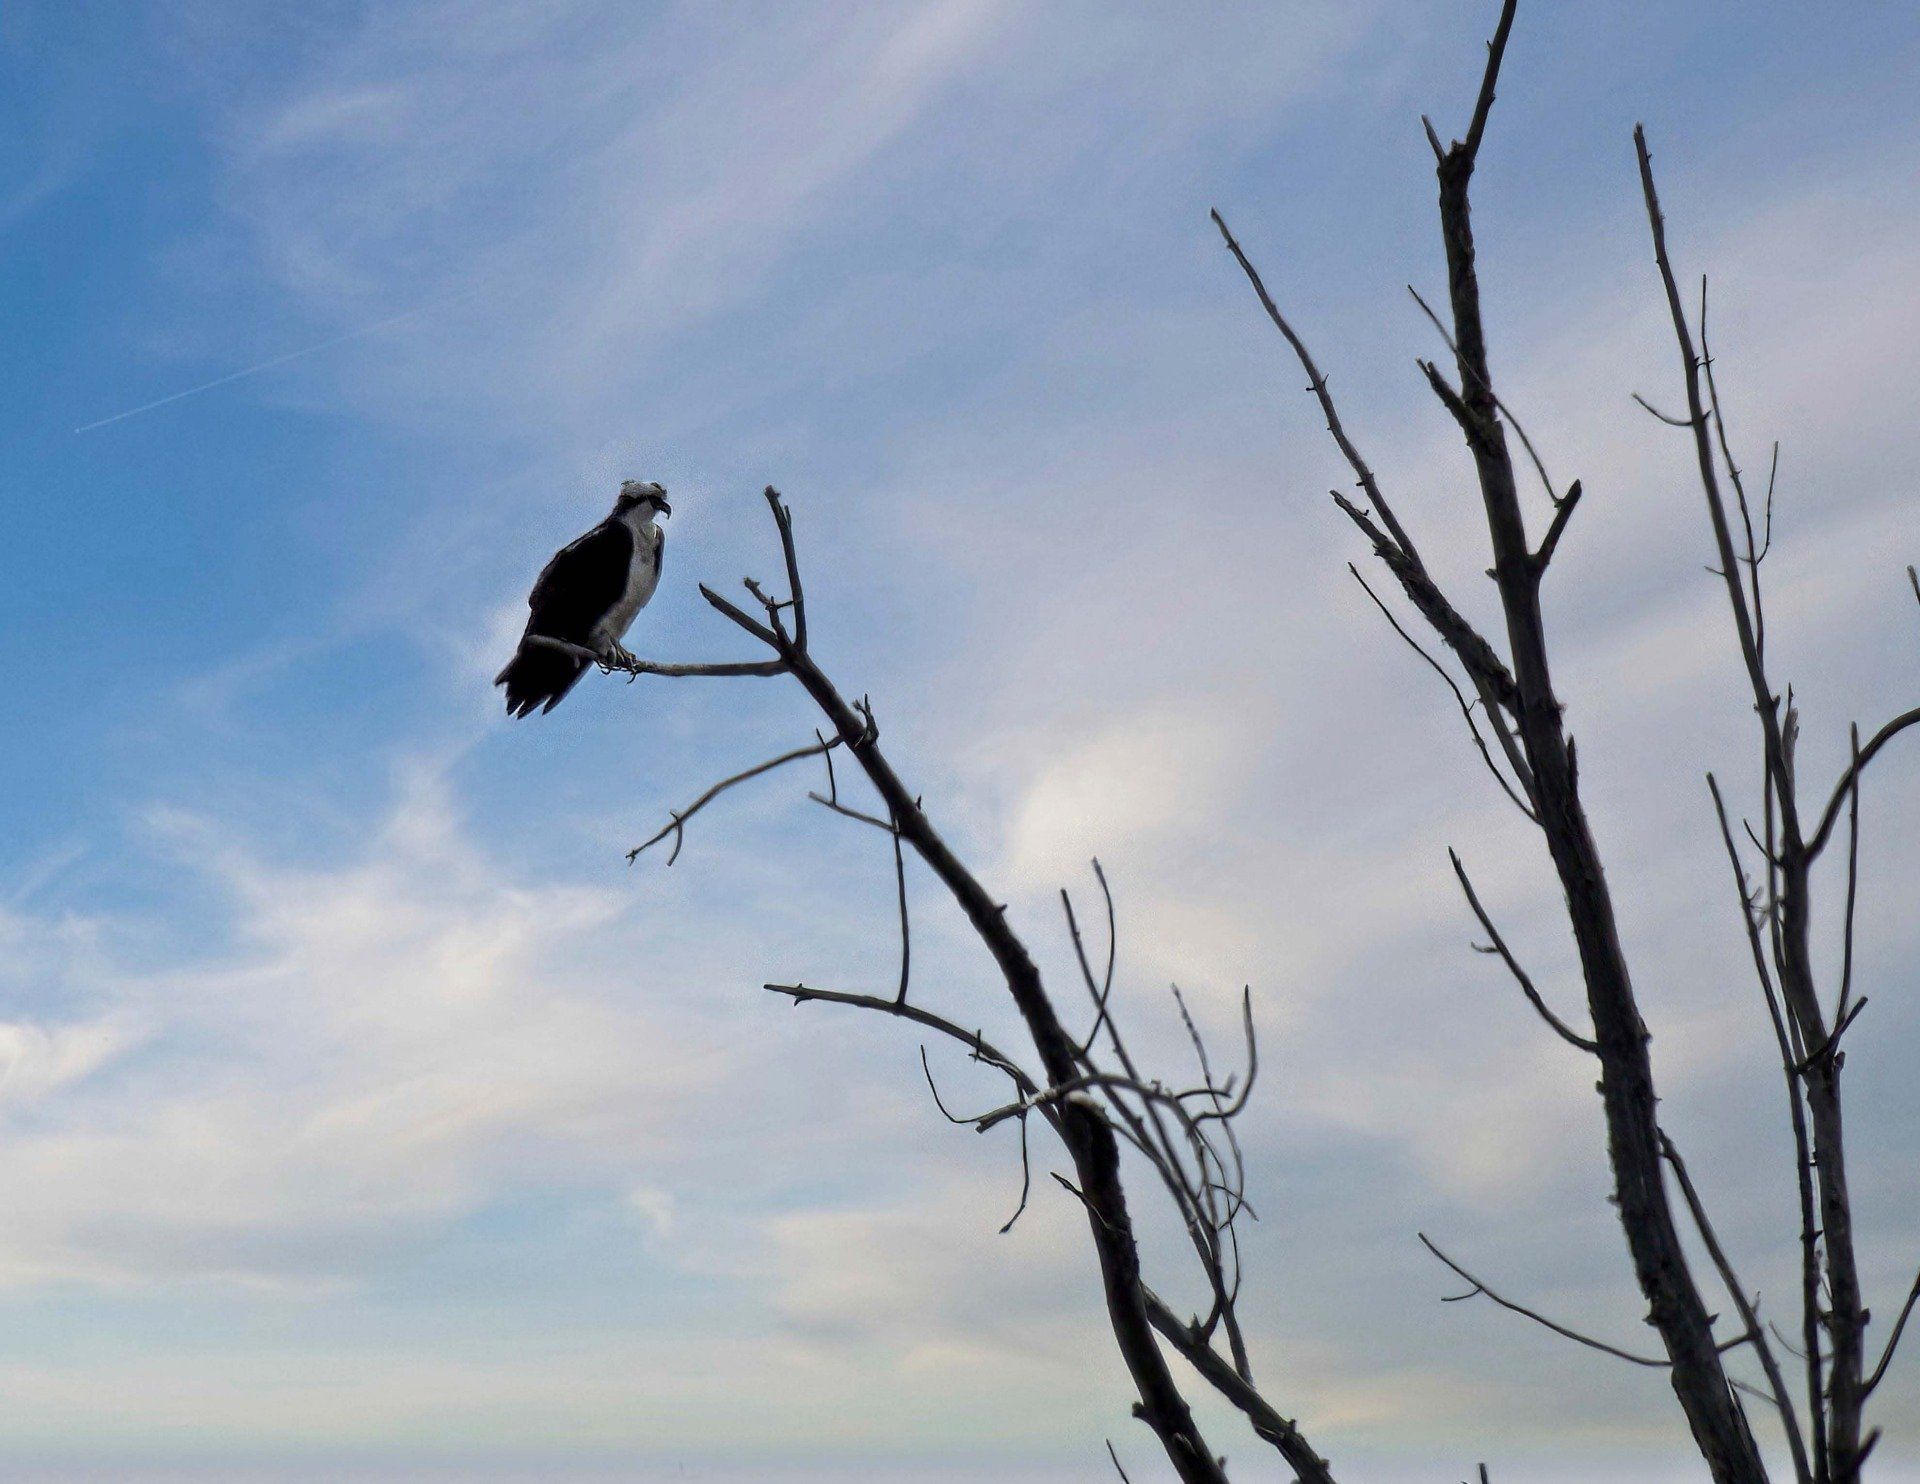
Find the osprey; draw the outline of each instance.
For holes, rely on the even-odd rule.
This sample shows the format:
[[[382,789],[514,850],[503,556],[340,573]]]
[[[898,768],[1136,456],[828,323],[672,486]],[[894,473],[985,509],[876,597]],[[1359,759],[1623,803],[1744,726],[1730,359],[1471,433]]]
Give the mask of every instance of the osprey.
[[[515,654],[493,683],[505,687],[508,714],[523,718],[537,707],[548,712],[570,691],[591,662],[582,656],[537,641],[550,638],[608,661],[632,661],[620,641],[658,584],[665,537],[654,517],[671,513],[663,485],[629,479],[623,483],[610,516],[556,553],[541,572],[529,596],[530,616]]]

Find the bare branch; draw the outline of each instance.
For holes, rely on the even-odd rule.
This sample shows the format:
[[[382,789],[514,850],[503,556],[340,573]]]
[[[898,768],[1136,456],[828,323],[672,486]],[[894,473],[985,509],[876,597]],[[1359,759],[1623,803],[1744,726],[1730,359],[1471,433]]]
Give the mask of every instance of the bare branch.
[[[1693,429],[1699,427],[1701,423],[1692,418],[1680,418],[1664,413],[1654,406],[1638,393],[1632,393],[1632,399],[1646,411],[1660,421],[1676,428]]]
[[[857,710],[812,659],[778,632],[766,630],[704,588],[708,601],[743,627],[761,632],[829,722],[885,804],[894,828],[945,888],[995,962],[1008,993],[1032,1037],[1049,1087],[1072,1081],[1081,1067],[1078,1046],[1062,1025],[1029,949],[1007,921],[1005,909],[952,850],[879,747],[870,711]],[[1119,1134],[1093,1099],[1059,1101],[1053,1123],[1072,1160],[1088,1210],[1089,1229],[1102,1274],[1103,1293],[1114,1339],[1139,1396],[1139,1415],[1150,1425],[1185,1484],[1224,1484],[1225,1474],[1208,1446],[1153,1337],[1140,1292],[1140,1258],[1120,1165]],[[890,1012],[911,1016],[917,1007],[900,1003]]]
[[[1863,1390],[1869,1395],[1878,1386],[1897,1350],[1907,1323],[1920,1299],[1920,1274],[1915,1279],[1901,1308],[1880,1359],[1864,1383]]]
[[[837,799],[810,792],[808,796],[809,800],[825,807],[830,811],[890,834],[896,833],[894,826],[887,821],[840,803]]]
[[[904,860],[900,833],[896,825],[890,832],[895,869],[901,945],[899,980],[897,998],[903,1005],[907,998],[910,980],[911,952],[911,931]]]
[[[864,1009],[912,1021],[958,1042],[966,1047],[974,1058],[1005,1073],[1023,1094],[1035,1094],[1040,1090],[1037,1081],[1015,1061],[984,1040],[980,1032],[967,1030],[949,1019],[919,1006],[892,999],[796,984],[768,983],[762,986],[766,991],[788,996],[796,1007],[812,1000]]]
[[[633,676],[652,675],[671,678],[694,677],[736,678],[777,676],[786,673],[786,665],[778,660],[740,662],[692,663],[666,663],[634,658],[622,659],[601,654],[591,649],[546,635],[526,634],[523,641],[531,645],[552,649],[588,663],[594,664],[608,672],[626,673]]]
[[[683,810],[670,811],[670,822],[653,836],[628,852],[626,858],[631,865],[639,855],[671,834],[675,841],[667,863],[670,867],[677,858],[683,843],[685,822],[721,794],[739,784],[795,761],[809,757],[825,755],[842,741],[838,737],[794,750],[764,761],[715,783]]]
[[[1254,1387],[1238,1375],[1230,1364],[1213,1349],[1196,1327],[1187,1324],[1150,1289],[1143,1286],[1148,1315],[1155,1328],[1222,1397],[1246,1415],[1257,1434],[1275,1447],[1304,1484],[1334,1484],[1327,1461],[1318,1456],[1292,1421],[1281,1416]]]
[[[1663,1130],[1660,1136],[1662,1152],[1673,1171],[1700,1236],[1747,1331],[1767,1379],[1773,1405],[1780,1414],[1799,1484],[1812,1484],[1812,1477],[1794,1406],[1755,1309],[1728,1258],[1676,1146]]]
[[[1855,928],[1859,875],[1860,738],[1858,724],[1850,726],[1851,770],[1852,782],[1849,791],[1849,830],[1845,901],[1843,920],[1843,957],[1841,981],[1835,1015],[1835,1031],[1831,1040],[1836,1042],[1850,1020],[1848,1005],[1853,981]]]
[[[1485,390],[1520,440],[1533,466],[1550,501],[1557,507],[1564,502],[1552,480],[1539,453],[1520,421],[1503,400],[1488,386]],[[1408,291],[1457,360],[1459,349],[1452,336],[1436,313],[1412,285],[1408,285]],[[1569,498],[1573,498],[1573,492],[1569,491]],[[1573,488],[1578,488],[1578,480]]]
[[[1909,728],[1920,722],[1920,706],[1895,717],[1882,726],[1864,746],[1860,748],[1839,780],[1821,816],[1819,825],[1807,842],[1806,849],[1809,856],[1819,854],[1826,844],[1842,807],[1861,772],[1886,744]]]
[[[1484,1296],[1500,1307],[1530,1319],[1564,1338],[1639,1366],[1650,1368],[1668,1368],[1671,1363],[1666,1357],[1650,1357],[1628,1351],[1577,1332],[1525,1306],[1504,1297],[1456,1263],[1423,1233],[1418,1233],[1419,1240],[1437,1259],[1473,1287],[1470,1293],[1447,1298],[1442,1302],[1452,1302],[1477,1296]]]
[[[920,1048],[920,1059],[926,1084],[937,1109],[948,1122],[955,1124],[968,1124],[976,1121],[971,1117],[954,1114],[946,1105],[942,1098],[932,1073],[926,1048],[923,1044]]]
[[[1410,600],[1461,661],[1468,674],[1487,699],[1491,722],[1493,707],[1514,708],[1518,699],[1518,688],[1510,672],[1488,642],[1453,607],[1419,564],[1407,558],[1365,513],[1337,491],[1329,491],[1335,502],[1371,541],[1377,554],[1400,582]]]
[[[1306,345],[1276,305],[1259,274],[1234,237],[1217,208],[1210,213],[1226,245],[1253,288],[1268,317],[1289,344],[1309,377],[1309,390],[1315,395],[1327,420],[1327,428],[1357,478],[1370,505],[1390,533],[1394,544],[1416,568],[1420,563],[1417,551],[1380,491],[1374,475],[1344,429],[1324,378]]]
[[[1415,363],[1423,373],[1436,396],[1459,426],[1471,445],[1483,436],[1484,430],[1476,421],[1461,392],[1455,389],[1431,361],[1419,359]],[[1487,387],[1483,394],[1492,400],[1491,390]]]
[[[1582,482],[1576,479],[1566,492],[1565,498],[1557,502],[1553,518],[1546,534],[1533,558],[1536,568],[1544,572],[1551,561],[1563,534],[1582,495]]]
[[[740,627],[769,646],[784,653],[787,643],[784,637],[753,619],[736,605],[719,595],[704,583],[699,585],[699,591],[707,602]],[[782,663],[782,670],[790,667]]]
[[[1716,777],[1709,772],[1707,779],[1723,841],[1735,880],[1754,967],[1776,1037],[1789,1104],[1790,1125],[1794,1140],[1801,1247],[1802,1360],[1805,1367],[1815,1478],[1824,1479],[1827,1473],[1827,1436],[1825,1370],[1819,1340],[1819,1232],[1813,1187],[1811,1143],[1803,1100],[1796,1043],[1769,970],[1760,926],[1753,908],[1754,893],[1749,886]]]
[[[1463,891],[1474,914],[1489,937],[1494,951],[1502,960],[1518,983],[1527,999],[1550,1027],[1566,1042],[1587,1053],[1597,1055],[1600,1048],[1595,1040],[1578,1034],[1548,1007],[1527,974],[1511,953],[1477,896],[1458,854],[1449,848],[1448,855]]]
[[[794,619],[793,642],[798,649],[806,649],[808,641],[807,612],[794,541],[791,514],[775,488],[768,484],[764,493],[780,534],[784,563],[788,578],[790,598]]]
[[[1489,55],[1471,123],[1462,149],[1469,162],[1477,155],[1495,97],[1495,86],[1517,8],[1517,0],[1505,0],[1495,34],[1488,46]]]
[[[1010,1231],[1027,1208],[1031,1190],[1031,1163],[1027,1120],[1023,1117],[1019,1122],[1022,1177],[1021,1189],[1018,1204],[1013,1213],[999,1229],[999,1234],[1004,1235]]]
[[[1705,376],[1710,416],[1744,530],[1748,576],[1754,620],[1756,655],[1763,659],[1765,652],[1765,619],[1760,570],[1761,554],[1757,547],[1753,520],[1742,473],[1732,453],[1713,369],[1714,362],[1709,347],[1707,278],[1703,275],[1701,281],[1699,321],[1701,369]],[[1774,447],[1773,469],[1769,476],[1767,525],[1770,540],[1773,475],[1777,473],[1778,443]]]
[[[1701,486],[1709,512],[1722,577],[1727,589],[1740,649],[1764,735],[1768,771],[1777,792],[1789,846],[1798,844],[1799,826],[1781,718],[1766,679],[1746,590],[1741,580],[1724,501],[1721,494],[1701,383],[1701,367],[1667,250],[1665,220],[1659,202],[1643,127],[1635,126],[1634,139],[1658,271],[1666,296],[1676,341],[1681,354],[1688,411]]]
[[[1069,933],[1083,981],[1096,1007],[1096,1018],[1079,1046],[1079,1055],[1084,1061],[1106,1023],[1117,958],[1117,924],[1112,894],[1100,862],[1094,858],[1092,867],[1102,892],[1106,912],[1108,933],[1108,954],[1103,979],[1096,984],[1074,909],[1068,892],[1063,888],[1060,895]]]
[[[1422,660],[1438,674],[1454,697],[1468,726],[1472,740],[1488,768],[1505,794],[1529,820],[1537,823],[1537,816],[1496,764],[1473,716],[1472,708],[1451,675],[1431,654],[1410,635],[1362,576],[1354,564],[1348,563],[1348,570],[1373,602],[1393,629]]]

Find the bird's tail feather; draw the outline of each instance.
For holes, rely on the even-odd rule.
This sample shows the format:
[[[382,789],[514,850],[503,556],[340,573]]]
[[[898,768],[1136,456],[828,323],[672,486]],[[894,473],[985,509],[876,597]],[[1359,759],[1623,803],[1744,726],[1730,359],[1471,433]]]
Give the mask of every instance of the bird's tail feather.
[[[585,661],[543,645],[529,645],[523,640],[513,657],[497,676],[494,685],[505,687],[507,712],[513,717],[523,717],[538,709],[549,712],[567,695],[588,667]]]

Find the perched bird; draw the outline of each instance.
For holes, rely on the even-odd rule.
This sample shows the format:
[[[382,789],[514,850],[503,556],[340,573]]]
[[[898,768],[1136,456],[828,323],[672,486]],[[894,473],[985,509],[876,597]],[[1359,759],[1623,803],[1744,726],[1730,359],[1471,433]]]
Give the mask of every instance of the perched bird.
[[[558,641],[607,661],[632,662],[620,641],[658,584],[665,536],[655,517],[671,513],[663,485],[629,479],[623,483],[610,516],[556,553],[541,572],[529,596],[530,615],[517,651],[493,683],[505,687],[507,711],[516,718],[551,709],[565,697],[591,663],[584,655],[538,642],[544,638]]]

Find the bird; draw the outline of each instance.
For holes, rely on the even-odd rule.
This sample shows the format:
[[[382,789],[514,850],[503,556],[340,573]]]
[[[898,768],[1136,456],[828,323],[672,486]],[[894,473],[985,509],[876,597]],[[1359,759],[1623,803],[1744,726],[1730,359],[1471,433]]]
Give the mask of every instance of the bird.
[[[625,480],[608,517],[557,552],[541,570],[528,599],[530,614],[516,651],[493,683],[505,688],[507,714],[519,719],[535,711],[550,712],[570,691],[592,662],[577,650],[589,652],[604,663],[632,664],[634,658],[619,642],[658,587],[665,535],[655,518],[672,514],[663,485],[653,482]]]

